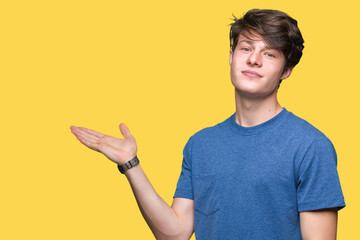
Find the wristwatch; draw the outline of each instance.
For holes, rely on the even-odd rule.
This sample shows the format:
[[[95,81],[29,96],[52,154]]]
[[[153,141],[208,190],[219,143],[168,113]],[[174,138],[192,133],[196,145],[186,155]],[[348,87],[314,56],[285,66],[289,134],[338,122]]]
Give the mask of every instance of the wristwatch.
[[[123,174],[129,169],[139,164],[139,160],[136,155],[134,158],[127,162],[121,165],[118,165],[118,167],[119,171]]]

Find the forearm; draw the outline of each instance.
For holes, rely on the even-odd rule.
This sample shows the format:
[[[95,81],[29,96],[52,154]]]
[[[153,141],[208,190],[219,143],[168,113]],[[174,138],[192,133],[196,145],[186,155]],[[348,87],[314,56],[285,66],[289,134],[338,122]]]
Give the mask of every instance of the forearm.
[[[157,239],[167,239],[171,240],[184,239],[188,239],[191,235],[193,231],[193,201],[188,199],[174,200],[171,207],[157,194],[143,171],[139,164],[124,173],[129,181],[140,209],[149,226]],[[71,126],[71,130],[81,143],[93,150],[103,153],[107,158],[116,163],[121,165],[136,155],[137,150],[137,146],[134,138],[125,124],[120,124],[120,130],[125,139],[120,139],[100,133],[96,131],[87,128]]]
[[[130,184],[141,212],[143,216],[153,233],[157,239],[178,239],[182,234],[182,226],[180,218],[176,214],[174,210],[157,194],[147,177],[143,171],[140,165],[138,165],[129,170],[125,174]]]

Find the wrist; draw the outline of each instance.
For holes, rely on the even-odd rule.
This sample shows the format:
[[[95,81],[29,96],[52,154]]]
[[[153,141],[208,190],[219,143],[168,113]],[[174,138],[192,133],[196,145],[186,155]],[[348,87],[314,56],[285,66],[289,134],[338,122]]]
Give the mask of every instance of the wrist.
[[[139,164],[139,160],[136,155],[135,157],[134,157],[130,160],[128,161],[123,164],[118,164],[118,168],[121,173],[124,174],[125,174],[125,172],[134,167],[138,165]]]

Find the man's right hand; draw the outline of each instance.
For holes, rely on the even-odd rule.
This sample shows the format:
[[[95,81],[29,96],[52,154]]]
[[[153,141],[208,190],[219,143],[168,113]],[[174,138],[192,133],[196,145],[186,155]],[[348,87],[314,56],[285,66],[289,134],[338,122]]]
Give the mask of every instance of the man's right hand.
[[[194,229],[194,200],[183,198],[175,198],[171,207],[158,195],[143,171],[140,165],[129,171],[127,171],[125,175],[128,179],[142,214],[150,227],[156,239],[178,240],[179,239],[190,239]],[[137,146],[134,138],[123,122],[120,126],[120,130],[124,138],[120,139],[97,132],[86,128],[71,126],[71,131],[78,139],[82,143],[89,148],[102,153],[108,158],[114,162],[121,165],[135,157],[137,152]]]
[[[79,141],[89,148],[104,154],[108,158],[112,161],[120,165],[125,163],[135,157],[137,152],[137,147],[135,139],[131,134],[129,130],[125,124],[121,123],[119,127],[124,139],[121,139],[106,135],[96,131],[81,127],[77,127],[73,126],[70,127],[72,132],[77,138]]]

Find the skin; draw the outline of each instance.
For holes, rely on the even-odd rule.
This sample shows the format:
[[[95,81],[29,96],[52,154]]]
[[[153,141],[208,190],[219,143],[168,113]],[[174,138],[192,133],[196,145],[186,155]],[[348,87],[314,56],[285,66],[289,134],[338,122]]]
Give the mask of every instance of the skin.
[[[251,40],[243,35],[239,37],[238,44],[235,50],[230,52],[229,60],[231,71],[231,81],[235,88],[236,116],[236,122],[242,126],[249,127],[258,125],[274,117],[283,109],[278,102],[277,97],[278,88],[280,79],[285,79],[290,76],[292,69],[283,70],[285,59],[282,53],[269,47],[258,33],[250,32]],[[174,198],[171,207],[158,195],[143,171],[140,164],[128,170],[125,174],[130,184],[141,212],[143,216],[153,233],[156,239],[179,240],[189,239],[194,232],[194,200],[182,198]],[[106,135],[86,128],[71,126],[71,130],[78,140],[90,149],[100,152],[112,161],[118,164],[123,164],[137,155],[137,143],[124,123],[119,125],[123,138],[121,139]],[[304,240],[327,240],[336,239],[337,221],[337,209],[324,209],[299,213],[302,236]]]
[[[272,118],[283,109],[277,101],[277,94],[280,79],[285,79],[289,77],[292,71],[291,67],[284,72],[283,70],[285,59],[282,53],[274,49],[269,48],[260,35],[254,32],[248,35],[252,38],[247,38],[243,35],[239,35],[238,43],[234,51],[230,51],[229,61],[231,70],[231,81],[235,88],[236,114],[236,121],[241,125],[247,127],[255,126],[264,122]]]
[[[337,223],[338,215],[337,208],[333,208],[329,209],[324,209],[316,210],[312,211],[300,212],[300,222],[302,238],[305,240],[331,240],[336,239],[337,229]]]
[[[172,205],[170,206],[158,195],[143,171],[140,164],[126,171],[125,175],[129,181],[140,210],[143,216],[156,238],[162,240],[182,240],[189,239],[193,233],[194,229],[194,205],[193,200],[182,198],[174,198]],[[112,137],[86,128],[71,126],[71,130],[78,140],[90,149],[97,151],[103,154],[112,161],[118,164],[123,164],[132,159],[137,154],[137,147],[135,139],[131,134],[129,129],[122,123],[119,127],[124,139]]]

